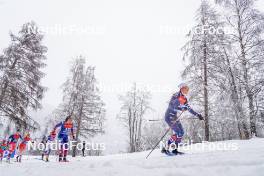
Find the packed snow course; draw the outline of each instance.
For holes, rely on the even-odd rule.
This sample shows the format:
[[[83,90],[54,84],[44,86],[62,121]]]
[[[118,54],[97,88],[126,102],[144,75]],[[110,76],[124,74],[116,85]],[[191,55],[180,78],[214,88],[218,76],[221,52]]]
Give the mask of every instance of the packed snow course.
[[[174,156],[164,156],[157,148],[147,160],[146,156],[150,151],[130,154],[120,154],[116,155],[84,157],[69,158],[70,162],[62,163],[57,162],[55,157],[50,157],[50,162],[45,162],[38,159],[41,157],[33,156],[24,156],[22,163],[18,163],[12,160],[10,165],[4,161],[0,165],[0,175],[3,176],[81,176],[161,176],[264,176],[264,139],[258,138],[254,138],[250,140],[233,140],[222,142],[215,142],[204,144],[207,145],[211,145],[224,146],[222,145],[233,146],[233,149],[229,150],[210,149],[206,148],[202,150],[196,150],[195,145],[198,149],[200,144],[193,144],[193,148],[185,151],[186,155]]]

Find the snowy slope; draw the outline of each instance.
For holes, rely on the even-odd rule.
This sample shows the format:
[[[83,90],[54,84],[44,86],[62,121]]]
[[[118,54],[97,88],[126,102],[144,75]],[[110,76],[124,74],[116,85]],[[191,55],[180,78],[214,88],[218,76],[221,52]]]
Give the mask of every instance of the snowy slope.
[[[16,163],[8,164],[4,162],[0,165],[0,176],[13,176],[17,175],[22,176],[70,176],[74,175],[109,176],[176,176],[192,176],[190,175],[200,176],[264,176],[264,139],[255,138],[247,141],[227,141],[223,144],[235,144],[238,146],[238,150],[234,151],[202,151],[190,150],[186,155],[170,157],[162,155],[157,149],[149,159],[144,159],[148,152],[137,153],[133,154],[126,154],[103,156],[100,157],[70,158],[71,162],[67,163],[57,163],[54,157],[50,163],[46,163],[31,156],[24,156],[24,163]]]

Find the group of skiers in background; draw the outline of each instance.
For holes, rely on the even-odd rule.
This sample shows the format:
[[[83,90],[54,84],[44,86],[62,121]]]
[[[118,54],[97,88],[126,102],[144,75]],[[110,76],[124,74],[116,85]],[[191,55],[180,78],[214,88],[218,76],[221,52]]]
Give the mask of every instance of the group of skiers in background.
[[[189,88],[186,84],[182,84],[178,87],[180,88],[179,92],[175,93],[172,97],[169,104],[168,108],[165,114],[165,120],[174,133],[169,139],[166,147],[162,148],[162,153],[169,154],[182,154],[178,150],[178,146],[184,134],[183,128],[179,118],[178,119],[177,112],[179,111],[183,112],[187,110],[188,111],[199,119],[203,121],[203,116],[192,109],[189,105],[186,96],[188,94]],[[71,136],[74,141],[75,137],[74,135],[72,117],[68,116],[65,120],[57,124],[46,138],[44,136],[41,142],[46,146],[42,154],[42,160],[49,162],[49,156],[51,152],[50,144],[54,142],[57,137],[60,144],[59,151],[57,151],[59,156],[59,162],[67,162],[69,136]],[[16,154],[16,158],[17,162],[21,162],[22,156],[26,149],[26,146],[29,141],[31,141],[30,134],[26,133],[24,137],[22,137],[18,129],[17,132],[9,137],[7,141],[3,140],[0,144],[0,160],[2,161],[3,158],[6,157],[9,163],[11,158]],[[169,149],[170,144],[176,144],[176,146],[171,152]],[[83,155],[84,157],[84,150],[82,150]],[[57,136],[57,131],[59,131]],[[85,143],[82,144],[85,146]]]
[[[31,140],[30,135],[29,133],[26,133],[23,138],[21,134],[20,135],[20,130],[16,130],[18,131],[10,136],[9,136],[8,140],[5,140],[4,138],[0,144],[0,161],[2,161],[3,157],[6,157],[8,162],[10,162],[10,158],[14,157],[15,155],[16,154],[17,154],[16,158],[17,162],[21,162],[22,156],[25,151],[26,151],[26,147],[27,143]]]
[[[68,116],[65,120],[57,124],[47,137],[43,137],[41,143],[45,144],[45,148],[42,154],[42,160],[49,161],[49,156],[51,152],[50,144],[55,141],[56,137],[56,135],[60,144],[60,145],[58,153],[59,157],[59,162],[67,162],[69,135],[71,135],[73,140],[75,139],[73,128],[73,124],[71,116]],[[22,136],[19,129],[14,134],[10,135],[8,139],[6,141],[5,139],[0,142],[0,161],[2,162],[3,158],[6,158],[7,162],[10,162],[10,159],[15,157],[16,155],[16,160],[17,162],[21,162],[22,158],[22,156],[25,152],[27,148],[27,143],[30,141],[35,142],[31,140],[29,132],[28,134],[27,132],[22,138]],[[57,135],[57,130],[59,131]]]

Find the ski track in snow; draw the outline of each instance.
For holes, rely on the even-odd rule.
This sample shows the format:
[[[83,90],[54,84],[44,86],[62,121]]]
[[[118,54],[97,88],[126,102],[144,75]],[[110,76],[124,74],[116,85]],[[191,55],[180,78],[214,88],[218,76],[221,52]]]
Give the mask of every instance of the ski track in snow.
[[[47,163],[38,159],[38,156],[24,156],[22,163],[13,162],[10,164],[3,162],[0,166],[0,176],[63,176],[61,175],[69,176],[85,175],[100,176],[171,176],[252,176],[264,176],[264,139],[254,138],[255,139],[239,141],[239,140],[226,141],[223,143],[235,143],[238,145],[239,149],[235,151],[205,151],[201,152],[193,151],[188,151],[186,155],[168,157],[162,154],[156,149],[148,159],[144,159],[149,152],[145,152],[130,154],[123,154],[95,157],[81,157],[73,158],[69,157],[70,163],[57,163],[55,157],[50,158],[51,162]]]

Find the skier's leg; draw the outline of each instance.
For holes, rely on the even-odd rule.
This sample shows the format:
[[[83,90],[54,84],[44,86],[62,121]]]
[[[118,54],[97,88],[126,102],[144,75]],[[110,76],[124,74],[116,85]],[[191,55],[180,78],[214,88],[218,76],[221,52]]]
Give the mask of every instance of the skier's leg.
[[[48,150],[46,154],[46,162],[49,162],[49,156],[51,152],[51,148],[48,148]]]
[[[64,144],[63,148],[64,146],[63,155],[63,161],[67,161],[68,147],[68,136],[65,136],[64,141],[63,139]]]
[[[26,144],[21,144],[19,145],[18,156],[18,160],[17,158],[18,162],[21,162],[23,153],[25,152],[26,148]]]
[[[169,111],[167,111],[165,115],[165,121],[170,127],[172,123],[173,125],[173,120],[175,120],[176,115],[177,117],[177,112],[176,114]],[[161,152],[164,153],[169,153],[169,148],[170,142],[169,143],[170,139],[169,139],[166,145],[162,148]]]
[[[46,162],[49,162],[49,154],[47,154],[46,157]]]
[[[7,158],[7,162],[11,163],[10,162],[10,160],[12,155],[16,148],[16,143],[10,143],[9,146],[8,152],[9,151]]]
[[[0,151],[0,163],[2,163],[3,156],[3,152],[4,152],[1,148]]]
[[[46,155],[47,147],[47,143],[42,143],[40,144],[44,144],[44,149],[42,151],[41,160],[44,160],[44,156]]]
[[[84,158],[84,150],[82,148],[82,155]]]
[[[172,128],[174,133],[171,137],[168,142],[169,147],[172,149],[172,153],[177,154],[178,152],[178,146],[181,141],[184,134],[183,128],[181,122],[179,121],[177,121]]]
[[[61,162],[63,158],[63,143],[60,143],[59,156],[59,162]]]
[[[64,153],[63,161],[67,161],[68,148],[68,144],[66,142],[65,146]]]

